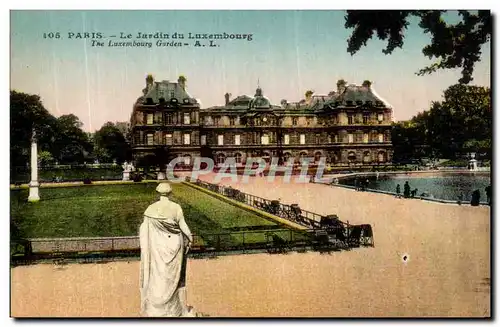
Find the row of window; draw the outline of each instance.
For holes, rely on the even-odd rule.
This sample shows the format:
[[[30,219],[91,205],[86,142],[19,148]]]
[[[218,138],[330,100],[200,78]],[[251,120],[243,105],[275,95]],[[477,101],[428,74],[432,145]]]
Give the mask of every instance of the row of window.
[[[234,158],[236,164],[243,164],[241,153],[235,153],[228,156],[220,152],[215,158],[217,164],[224,164],[227,157],[228,158]],[[376,160],[380,163],[387,162],[387,154],[381,150],[376,156]],[[364,152],[361,159],[363,163],[369,163],[373,160],[371,152]],[[348,152],[348,158],[347,158],[349,162],[358,162],[359,160],[355,152]],[[186,165],[191,165],[192,160],[191,155],[187,154],[183,156],[183,163]],[[299,163],[307,157],[307,153],[300,153],[299,158]],[[317,152],[314,157],[314,161],[317,162],[319,161],[322,154]],[[289,153],[284,153],[284,160],[287,161],[293,156]],[[335,158],[329,158],[328,162],[336,161],[339,159],[335,156]],[[269,153],[265,154],[265,158],[266,162],[269,162]],[[275,156],[277,152],[273,151],[273,156]]]
[[[359,121],[356,121],[354,115],[348,115],[348,124],[350,125],[360,123]],[[366,114],[364,115],[363,116],[363,121],[362,119],[363,124],[369,124],[370,120],[370,116]],[[384,115],[381,113],[380,112],[377,116],[377,120],[380,125],[382,123],[384,119]]]
[[[157,124],[161,123],[161,116],[157,116],[157,118],[155,121],[155,115],[152,113],[147,113],[146,116],[146,124],[150,125]],[[183,113],[183,124],[191,124],[191,113]],[[173,114],[165,114],[165,124],[173,124]],[[354,115],[348,115],[348,124],[351,125],[359,122],[354,119]],[[363,124],[367,124],[371,121],[369,115],[363,115]],[[220,121],[220,117],[213,117],[214,125],[218,126]],[[230,127],[235,125],[235,117],[229,117]],[[292,125],[295,126],[298,124],[298,118],[293,116],[292,121]],[[378,123],[381,124],[384,118],[383,114],[378,114]]]
[[[161,113],[159,117],[158,115],[156,120],[155,121],[155,116],[153,113],[149,113],[147,114],[146,115],[146,124],[149,125],[156,124],[160,124],[161,122]],[[184,113],[183,116],[183,124],[187,125],[191,124],[191,114],[189,113]],[[167,114],[164,116],[165,124],[170,125],[168,124],[173,124],[173,115],[171,114]]]
[[[350,143],[369,143],[369,135],[365,133],[362,136],[362,140],[359,136],[355,139],[354,134],[350,133],[349,132],[347,142]],[[270,136],[267,134],[263,134],[260,139],[260,144],[266,145],[270,144]],[[146,136],[146,145],[154,145],[154,134],[149,132]],[[185,133],[183,136],[183,145],[191,145],[191,134]],[[173,134],[165,134],[165,145],[173,145]],[[224,134],[217,135],[217,145],[224,146]],[[287,145],[291,144],[290,141],[290,135],[285,133],[283,140],[283,144]],[[234,135],[234,145],[241,145],[241,135]],[[304,145],[306,144],[305,134],[299,134],[299,144]],[[378,142],[382,143],[385,142],[385,138],[384,134],[380,133],[378,135]],[[201,145],[206,145],[206,135],[201,135]],[[339,143],[338,135],[334,135],[333,143]],[[319,135],[316,135],[316,144],[321,144]],[[329,144],[333,140],[329,137]]]

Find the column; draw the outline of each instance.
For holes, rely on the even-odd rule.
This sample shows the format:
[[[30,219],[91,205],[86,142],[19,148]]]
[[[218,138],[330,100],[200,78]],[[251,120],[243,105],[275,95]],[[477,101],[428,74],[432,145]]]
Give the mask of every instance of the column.
[[[32,133],[31,156],[31,180],[29,184],[29,191],[28,202],[36,202],[40,200],[39,194],[38,171],[38,158],[37,151],[36,134],[34,129]]]

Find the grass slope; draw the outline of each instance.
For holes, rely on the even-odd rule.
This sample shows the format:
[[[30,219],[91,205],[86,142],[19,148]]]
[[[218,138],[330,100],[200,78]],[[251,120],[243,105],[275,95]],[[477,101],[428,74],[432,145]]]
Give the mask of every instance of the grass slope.
[[[11,190],[11,233],[12,237],[33,238],[67,237],[126,236],[137,235],[139,227],[142,222],[145,209],[158,199],[155,183],[143,183],[130,185],[100,185],[80,187],[54,188],[40,189],[41,201],[36,203],[27,203],[28,190]],[[209,234],[254,227],[274,229],[277,224],[199,191],[182,184],[173,184],[173,195],[171,199],[182,206],[187,222],[194,233],[203,236]],[[253,240],[250,233],[245,240],[247,242]],[[233,239],[228,241],[242,241]]]

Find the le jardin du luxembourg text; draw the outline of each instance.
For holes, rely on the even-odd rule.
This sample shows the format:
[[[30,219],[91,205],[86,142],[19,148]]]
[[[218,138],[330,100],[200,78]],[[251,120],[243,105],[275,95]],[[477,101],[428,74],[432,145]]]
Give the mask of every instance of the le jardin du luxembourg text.
[[[220,33],[194,33],[190,32],[186,33],[165,33],[161,32],[149,33],[138,32],[134,34],[131,33],[121,32],[114,34],[106,34],[99,32],[67,32],[66,34],[59,32],[52,32],[48,33],[43,33],[43,38],[48,39],[60,39],[64,38],[71,39],[90,39],[92,47],[151,47],[154,45],[158,47],[180,47],[185,46],[206,47],[216,47],[220,45],[214,41],[219,40],[236,40],[253,41],[253,34],[229,33],[224,32]]]

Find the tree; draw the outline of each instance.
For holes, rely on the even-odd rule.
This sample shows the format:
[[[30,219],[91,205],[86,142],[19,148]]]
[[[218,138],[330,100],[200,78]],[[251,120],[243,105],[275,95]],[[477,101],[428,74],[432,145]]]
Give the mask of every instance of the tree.
[[[419,10],[409,11],[387,10],[348,10],[345,19],[345,27],[354,29],[348,40],[348,51],[352,56],[359,51],[375,33],[380,40],[387,40],[387,46],[382,52],[389,55],[397,48],[402,48],[404,43],[404,33],[409,24],[408,19],[412,16],[420,18],[419,27],[432,36],[431,44],[424,47],[422,53],[430,59],[437,58],[436,62],[418,71],[417,75],[423,75],[432,73],[440,69],[462,68],[462,76],[458,83],[467,84],[471,81],[475,63],[480,60],[481,46],[490,40],[492,31],[492,18],[489,10],[481,10],[476,13],[464,10],[457,11],[463,20],[456,24],[447,24],[441,15],[447,10]]]
[[[38,160],[40,164],[42,167],[45,166],[50,165],[54,163],[54,159],[52,155],[49,151],[42,151],[38,153]]]
[[[124,161],[129,159],[130,155],[130,146],[125,137],[117,126],[111,122],[106,122],[94,135],[95,147],[101,149],[97,152],[107,155],[109,159],[107,160],[112,160],[116,159],[118,163],[124,162]]]
[[[56,136],[52,147],[53,151],[52,152],[59,162],[64,163],[83,163],[92,151],[93,147],[89,139],[88,134],[82,130],[83,123],[79,119],[78,117],[73,114],[69,114],[67,115],[63,115],[57,118],[56,130],[55,132]]]
[[[438,157],[451,159],[469,152],[481,152],[491,157],[492,127],[491,92],[489,88],[459,84],[449,87],[444,93],[444,101],[432,103],[430,110],[420,113],[409,121],[395,124],[392,131],[392,140],[394,147],[394,157],[396,161],[418,158],[424,156],[433,158]]]
[[[32,132],[35,129],[37,136],[37,142],[40,151],[49,150],[54,138],[54,131],[57,123],[56,118],[49,113],[44,107],[39,96],[18,92],[14,90],[10,92],[10,161],[11,167],[18,166],[26,167],[29,160]]]

